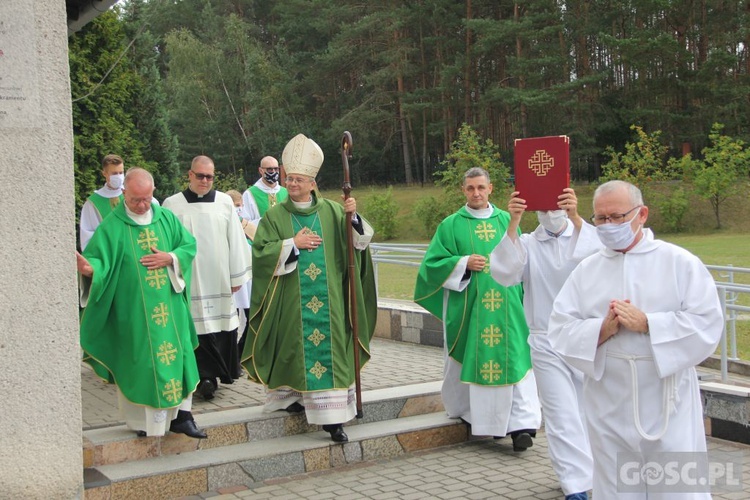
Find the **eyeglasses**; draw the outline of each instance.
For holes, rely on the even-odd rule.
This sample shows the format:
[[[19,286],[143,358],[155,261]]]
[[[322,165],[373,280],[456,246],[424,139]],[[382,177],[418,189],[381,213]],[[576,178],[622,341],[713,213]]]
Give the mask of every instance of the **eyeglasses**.
[[[147,198],[130,198],[128,201],[133,204],[137,205],[148,204],[150,205],[152,203],[153,197],[149,197]]]
[[[310,182],[312,182],[312,179],[309,179],[301,177],[287,177],[286,179],[286,183],[289,184],[304,184]]]
[[[599,215],[593,215],[589,218],[594,225],[600,225],[609,222],[617,224],[623,222],[626,217],[632,212],[637,209],[642,207],[642,205],[639,205],[635,207],[624,213],[620,213],[610,214],[609,216]]]
[[[190,170],[198,180],[204,180],[212,181],[216,175],[212,174],[208,174],[198,173],[194,171]]]
[[[264,169],[265,171],[274,172],[278,172],[280,169],[277,167],[265,167]]]

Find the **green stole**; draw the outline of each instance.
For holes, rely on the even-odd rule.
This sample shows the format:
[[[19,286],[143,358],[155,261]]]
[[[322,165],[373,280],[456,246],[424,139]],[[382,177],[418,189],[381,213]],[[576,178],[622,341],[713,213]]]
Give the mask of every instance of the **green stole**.
[[[515,384],[525,377],[531,366],[530,351],[527,341],[529,333],[522,306],[523,291],[521,284],[505,288],[492,278],[489,268],[490,253],[500,241],[507,228],[509,217],[508,213],[495,208],[488,219],[476,219],[464,207],[441,223],[427,251],[419,272],[415,289],[415,301],[442,320],[445,312],[446,347],[451,358],[462,364],[461,381],[486,386],[499,386]],[[443,311],[444,285],[461,257],[477,253],[486,257],[487,264],[482,272],[470,272],[470,281],[462,292],[448,290],[447,310]]]
[[[253,197],[261,217],[264,216],[268,209],[273,206],[286,200],[288,193],[286,189],[282,187],[276,194],[267,193],[254,185],[248,189]]]
[[[325,259],[325,239],[320,246],[312,251],[300,250],[297,266],[300,271],[300,306],[302,321],[302,331],[307,387],[310,391],[333,388],[333,361],[331,349],[331,336],[321,333],[330,330],[331,314]],[[306,215],[291,214],[294,234],[305,228],[311,234],[323,235],[318,212]]]
[[[122,194],[116,197],[111,198],[107,198],[100,195],[96,193],[92,193],[92,194],[89,198],[95,208],[99,213],[102,220],[113,211],[116,206],[124,199]]]
[[[125,213],[124,204],[120,204],[100,226],[83,253],[94,269],[88,304],[81,314],[81,345],[84,350],[84,359],[102,379],[117,385],[130,402],[155,408],[177,407],[196,387],[199,379],[194,353],[198,343],[190,312],[189,298],[191,266],[196,247],[195,240],[169,211],[153,205],[154,217],[150,225],[137,225]],[[149,270],[139,262],[142,257],[152,253],[151,247],[173,252],[178,258],[186,283],[185,292],[174,293],[166,268]]]

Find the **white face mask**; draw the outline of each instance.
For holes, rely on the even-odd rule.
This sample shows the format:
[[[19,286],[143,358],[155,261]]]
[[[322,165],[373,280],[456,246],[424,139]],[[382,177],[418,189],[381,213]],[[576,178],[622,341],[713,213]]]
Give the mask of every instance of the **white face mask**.
[[[112,189],[120,189],[122,186],[124,182],[124,174],[111,174],[107,183]]]
[[[537,214],[540,225],[546,230],[553,234],[557,234],[564,230],[567,225],[567,213],[563,210],[555,210],[553,211],[538,211]]]
[[[596,226],[597,235],[604,246],[613,250],[623,250],[629,247],[635,239],[637,234],[642,228],[640,224],[638,230],[634,232],[631,227],[631,223],[640,212],[640,207],[631,219],[620,224],[608,223]]]
[[[241,205],[240,207],[235,207],[235,212],[236,210],[237,215],[241,215],[242,209]]]

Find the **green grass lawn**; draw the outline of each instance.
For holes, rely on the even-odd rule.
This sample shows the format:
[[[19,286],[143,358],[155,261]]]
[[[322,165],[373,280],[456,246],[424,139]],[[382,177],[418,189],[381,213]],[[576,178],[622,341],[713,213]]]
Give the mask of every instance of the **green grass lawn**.
[[[656,236],[685,248],[695,254],[707,265],[728,266],[750,268],[750,218],[734,217],[730,215],[747,213],[750,208],[750,197],[728,201],[725,212],[727,221],[723,229],[715,230],[708,227],[713,224],[711,208],[704,200],[693,200],[687,220],[700,219],[707,222],[699,227],[700,234],[662,234],[656,231]],[[397,219],[398,227],[397,238],[386,243],[427,243],[429,239],[412,213],[414,202],[424,196],[440,196],[443,189],[433,186],[418,187],[395,186],[393,190],[393,197],[399,208]],[[390,264],[378,264],[379,295],[383,297],[412,300],[417,268]],[[740,359],[750,359],[750,320],[737,321],[737,345]],[[584,218],[591,214],[593,186],[576,187],[579,200],[579,211]],[[366,206],[367,199],[374,194],[381,194],[386,191],[383,187],[355,189],[352,194]],[[537,223],[535,215],[531,213],[525,214],[521,225],[524,231],[533,230]],[[493,203],[504,209],[507,202],[507,193],[496,193]],[[750,274],[737,274],[734,282],[750,284]],[[332,199],[340,199],[340,191],[325,191],[322,196]],[[750,294],[741,294],[738,303],[750,307]],[[717,281],[726,281],[725,277],[714,275]]]

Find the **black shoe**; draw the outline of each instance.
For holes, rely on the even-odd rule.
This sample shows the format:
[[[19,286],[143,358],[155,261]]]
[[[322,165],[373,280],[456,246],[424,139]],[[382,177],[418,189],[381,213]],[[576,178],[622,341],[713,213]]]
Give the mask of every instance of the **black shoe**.
[[[286,411],[290,413],[301,413],[305,411],[305,407],[301,404],[299,402],[295,402],[291,404],[291,405],[284,409]]]
[[[139,437],[145,437],[147,436],[147,432],[142,430],[136,430],[136,435]]]
[[[170,431],[174,433],[181,433],[193,438],[199,439],[203,439],[207,438],[207,434],[202,430],[198,426],[192,418],[191,419],[180,422],[173,420],[170,425]]]
[[[335,442],[339,443],[348,442],[348,437],[344,431],[342,424],[336,424],[332,425],[324,425],[323,430],[327,431],[331,435],[331,439]]]
[[[530,434],[526,432],[519,432],[521,433],[511,435],[513,443],[513,451],[519,452],[524,451],[529,448],[533,446],[533,442],[532,438]]]
[[[216,387],[214,383],[209,379],[202,379],[197,388],[197,392],[202,396],[204,400],[209,401],[215,397],[215,393]]]

